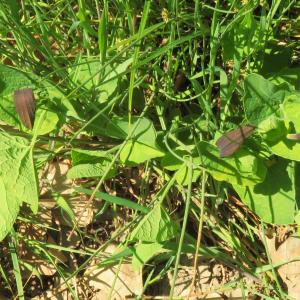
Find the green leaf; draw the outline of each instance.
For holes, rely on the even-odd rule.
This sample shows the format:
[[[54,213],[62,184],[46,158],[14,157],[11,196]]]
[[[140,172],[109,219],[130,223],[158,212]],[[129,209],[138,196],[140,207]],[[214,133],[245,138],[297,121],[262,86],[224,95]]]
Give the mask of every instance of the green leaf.
[[[30,75],[26,73],[16,69],[0,65],[0,119],[6,123],[19,129],[26,132],[31,132],[22,123],[19,118],[16,111],[13,98],[14,91],[21,89],[28,88],[37,89],[37,81],[38,77],[34,75]],[[37,134],[42,135],[50,132],[55,129],[58,121],[58,116],[54,111],[50,111],[45,105],[40,105],[38,100],[37,102],[37,107],[35,115],[35,122],[33,132],[38,125]],[[46,92],[46,95],[41,92],[41,96],[50,98]],[[41,90],[47,90],[44,86],[40,86]],[[41,118],[41,122],[39,124],[38,119]],[[36,92],[34,96],[39,96]]]
[[[33,212],[36,213],[38,208],[38,193],[36,177],[33,160],[32,149],[27,140],[23,138],[10,136],[4,133],[0,133],[0,202],[1,209],[0,212],[0,241],[4,238],[11,229],[17,217],[20,207],[24,201],[29,204]]]
[[[271,115],[261,122],[258,127],[258,131],[262,136],[264,140],[271,142],[276,142],[285,137],[286,137],[288,131],[286,129],[284,120],[279,118],[275,115]]]
[[[246,203],[257,215],[261,217],[263,221],[270,223],[281,224],[288,224],[293,223],[295,212],[295,189],[294,170],[293,163],[289,162],[286,160],[281,159],[268,168],[267,174],[265,179],[263,182],[251,187],[234,186],[242,201]]]
[[[150,260],[150,259],[163,250],[163,244],[157,243],[141,243],[136,246],[134,252],[132,259],[132,265],[134,270],[137,271]]]
[[[101,16],[98,29],[98,42],[101,58],[101,62],[103,66],[104,63],[106,58],[107,44],[107,35],[108,15],[108,4],[106,0],[104,3],[104,7]]]
[[[69,72],[73,80],[87,89],[95,88],[99,93],[99,97],[98,101],[101,103],[105,102],[110,97],[116,92],[122,77],[127,71],[129,66],[132,62],[132,58],[128,59],[123,62],[113,65],[108,65],[103,69],[101,63],[97,57],[93,58],[84,58],[71,68],[70,68]],[[102,76],[101,78],[100,73]]]
[[[135,165],[156,157],[160,157],[164,155],[164,153],[158,146],[156,142],[157,133],[152,122],[146,118],[133,118],[133,124],[129,125],[128,118],[113,117],[111,121],[105,122],[106,126],[102,126],[101,131],[107,136],[123,139],[127,137],[129,128],[133,128],[131,134],[131,138],[126,144],[122,150],[120,154],[120,159],[124,164],[129,165]]]
[[[130,200],[128,200],[124,198],[119,197],[110,195],[102,192],[98,192],[97,190],[96,194],[96,198],[101,198],[106,201],[111,203],[126,207],[139,211],[143,212],[144,213],[148,213],[149,211],[149,209]],[[76,188],[77,191],[90,195],[92,195],[94,191],[82,188]]]
[[[102,103],[106,102],[109,97],[116,91],[119,85],[121,77],[122,76],[127,72],[129,67],[132,62],[132,58],[129,59],[123,62],[113,66],[107,66],[105,70],[105,74],[100,83],[97,87],[97,91],[100,91],[99,102]]]
[[[72,179],[76,178],[91,177],[99,177],[103,176],[110,164],[113,156],[105,151],[94,150],[78,149],[73,149],[71,153],[73,167],[68,171],[67,177]],[[105,179],[113,178],[117,174],[116,167],[114,166],[110,168],[108,173],[105,177]]]
[[[166,169],[172,171],[179,170],[183,163],[183,161],[174,156],[171,152],[167,152],[163,158],[161,160],[161,165]],[[184,158],[184,155],[187,155],[187,152],[179,149],[175,149],[177,150],[173,150],[175,154],[179,156],[180,157]]]
[[[165,210],[162,205],[158,204],[139,222],[137,226],[133,231],[130,238],[147,242],[161,242],[169,240],[175,237],[177,233],[177,229],[176,225],[170,218],[168,214]]]
[[[252,11],[245,15],[241,22],[237,23],[232,29],[225,34],[221,42],[223,47],[223,58],[226,62],[234,59],[236,53],[248,55],[253,51],[255,44],[256,46],[257,36],[258,32],[257,31],[258,26],[257,25],[258,22],[254,19]]]
[[[280,104],[282,104],[285,97],[291,93],[289,86],[285,84],[276,85],[257,74],[250,74],[245,78],[244,85],[244,89],[245,93],[243,98],[246,117],[249,122],[254,125],[257,125],[272,114],[278,114]]]
[[[244,185],[248,185],[252,186],[264,180],[266,173],[266,168],[262,160],[252,155],[245,149],[241,148],[236,152],[232,156],[224,158],[220,158],[219,152],[216,146],[212,145],[204,141],[199,143],[198,147],[201,153],[200,162],[202,166],[206,168],[209,173],[217,180],[222,181],[226,181],[232,184]]]
[[[71,179],[91,177],[99,177],[103,176],[106,171],[107,168],[109,167],[110,161],[106,160],[103,159],[102,162],[98,163],[91,163],[79,164],[75,166],[74,166],[68,171],[67,176],[67,177]],[[112,177],[116,176],[117,172],[115,167],[112,167],[109,171],[105,177],[105,179],[114,178]]]
[[[56,127],[59,120],[58,116],[55,112],[51,111],[44,106],[38,108],[35,115],[35,121],[34,126],[32,130],[33,132],[36,130],[38,135],[44,135],[54,130]]]
[[[50,82],[46,81],[42,83],[46,93],[45,97],[48,97],[53,105],[54,106],[56,106],[51,110],[55,109],[60,112],[60,119],[66,115],[67,116],[71,116],[76,119],[80,118],[77,113],[70,99],[69,99],[55,86]],[[48,100],[47,103],[49,102]]]
[[[176,171],[175,176],[177,183],[183,186],[184,186],[188,185],[189,181],[188,175],[189,169],[186,164],[181,160],[173,155],[171,152],[167,152],[163,158],[161,160],[161,165],[166,169],[172,171]],[[183,150],[179,147],[173,151],[178,156],[187,161],[189,156],[188,152]],[[192,182],[196,182],[199,177],[201,173],[201,169],[197,167],[194,167],[192,177]],[[194,166],[195,165],[200,165],[200,161],[199,157],[193,157]],[[189,145],[184,146],[191,151],[195,150],[195,146]]]
[[[13,68],[2,65],[0,65],[0,120],[8,124],[16,127],[21,128],[21,123],[19,120],[15,109],[13,97],[14,91],[17,90],[27,88],[35,88],[35,84],[33,79],[27,74],[23,72]]]
[[[128,165],[136,165],[151,159],[164,156],[164,152],[160,150],[157,146],[153,147],[153,145],[149,145],[142,143],[138,141],[133,141],[131,140],[126,143],[120,154],[120,161],[125,164]]]
[[[69,71],[69,75],[72,79],[73,81],[87,89],[95,88],[97,86],[98,78],[98,74],[100,73],[101,63],[100,63],[98,58],[94,57],[96,58],[91,57],[87,58],[83,57],[85,58],[80,58],[80,60],[73,66],[67,71]]]
[[[99,162],[103,161],[104,158],[111,160],[112,157],[105,151],[96,150],[78,149],[72,149],[71,154],[72,162],[73,166],[74,166],[85,163],[90,163]]]
[[[176,172],[175,176],[177,183],[183,186],[187,186],[189,183],[189,178],[188,174],[189,172],[189,168],[185,165],[184,165]],[[196,168],[196,169],[193,170],[192,178],[192,182],[195,183],[201,174],[201,170]]]
[[[61,208],[63,212],[65,212],[69,219],[70,220],[73,222],[75,221],[76,217],[74,212],[72,208],[69,204],[68,201],[66,201],[64,197],[60,196],[56,197],[58,198],[55,198],[57,205]]]
[[[293,89],[300,90],[300,67],[296,68],[284,68],[280,70],[280,71],[276,73],[271,75],[269,78],[272,82],[278,85],[284,83],[288,83]]]
[[[109,117],[105,115],[100,115],[95,121],[90,124],[88,128],[92,130],[97,134],[119,139],[124,139],[128,136],[128,132],[129,128],[136,128],[131,134],[131,138],[143,141],[148,144],[154,144],[156,137],[156,132],[152,122],[148,119],[143,117],[132,117],[132,123],[129,127],[128,118],[129,117],[121,117],[117,116]]]
[[[141,163],[153,158],[160,157],[164,156],[164,152],[157,146],[156,140],[157,134],[152,122],[145,118],[139,118],[130,126],[135,129],[132,133],[131,138],[126,144],[122,150],[120,154],[120,159],[124,164],[129,165],[133,165]],[[122,130],[128,130],[128,122],[127,124],[127,128],[124,128],[124,122],[122,125]]]
[[[283,111],[284,115],[284,119],[288,122],[292,122],[296,131],[296,132],[300,132],[300,120],[299,116],[300,108],[300,93],[295,93],[297,94],[293,94],[286,97],[282,106]]]
[[[276,143],[268,143],[269,146],[273,153],[281,157],[292,160],[299,161],[300,161],[300,141],[294,140],[290,140],[285,137],[284,138]]]

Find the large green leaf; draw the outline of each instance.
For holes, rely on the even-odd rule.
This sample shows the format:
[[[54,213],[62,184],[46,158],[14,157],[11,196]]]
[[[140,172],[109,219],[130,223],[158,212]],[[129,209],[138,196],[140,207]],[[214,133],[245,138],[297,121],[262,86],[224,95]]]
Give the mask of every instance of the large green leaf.
[[[0,203],[1,207],[0,214],[0,241],[4,238],[11,229],[17,217],[20,207],[24,201],[29,204],[33,212],[37,213],[38,205],[38,193],[36,177],[33,160],[32,149],[27,140],[23,138],[10,136],[4,133],[0,133]]]
[[[97,82],[99,78],[100,69],[101,67],[101,63],[98,58],[94,58],[90,57],[92,58],[81,58],[68,70],[70,78],[75,82],[79,84],[88,89],[90,89],[97,86]]]
[[[76,103],[78,107],[78,102],[73,102],[72,104],[73,98],[69,99],[65,96],[61,90],[60,90],[50,82],[48,81],[43,81],[43,89],[44,87],[46,93],[45,98],[49,98],[51,102],[54,106],[52,110],[52,113],[54,109],[60,112],[59,116],[61,121],[66,116],[71,116],[75,118],[75,119],[79,119],[80,118],[77,113],[77,112],[74,107]],[[82,106],[80,106],[81,111],[82,110]],[[49,103],[49,101],[46,102]]]
[[[286,122],[292,122],[296,132],[300,132],[300,120],[299,116],[300,108],[300,93],[296,93],[290,95],[286,97],[282,106],[282,109],[284,114],[284,118]]]
[[[299,161],[300,161],[300,141],[294,140],[290,140],[285,137],[279,141],[275,143],[268,143],[269,146],[273,153],[281,157],[292,160]]]
[[[131,126],[129,126],[128,117],[123,117],[115,116],[109,117],[104,114],[100,116],[87,127],[99,135],[103,135],[109,137],[119,139],[125,139],[128,134],[128,130],[135,127],[135,131],[131,132],[131,137],[137,139],[142,139],[146,142],[150,141],[152,143],[156,137],[156,133],[153,125],[151,121],[146,118],[133,117]],[[136,127],[136,123],[138,123]],[[154,136],[152,135],[154,132]]]
[[[203,141],[198,144],[198,148],[201,154],[200,162],[201,166],[205,167],[210,174],[217,180],[222,181],[226,181],[232,184],[245,185],[247,186],[250,185],[252,186],[264,180],[266,173],[266,168],[262,160],[252,155],[245,149],[240,149],[231,156],[225,158],[221,158],[217,147],[209,143]]]
[[[280,104],[282,104],[285,97],[291,93],[289,86],[286,84],[277,85],[265,79],[261,75],[255,74],[250,74],[245,78],[244,85],[244,89],[245,93],[243,98],[246,117],[248,121],[252,124],[257,125],[272,114],[278,114]]]
[[[122,117],[114,116],[110,118],[104,115],[102,115],[88,127],[95,133],[118,139],[125,140],[130,132],[130,138],[120,153],[120,158],[123,163],[129,165],[135,165],[156,157],[160,157],[164,155],[164,153],[157,144],[156,141],[157,134],[152,121],[144,117],[133,117],[131,126],[129,123],[127,117]]]
[[[281,159],[268,168],[267,174],[265,179],[263,182],[251,187],[234,186],[241,199],[257,214],[266,222],[278,224],[288,224],[293,223],[294,219],[296,203],[294,172],[293,163],[286,160]]]

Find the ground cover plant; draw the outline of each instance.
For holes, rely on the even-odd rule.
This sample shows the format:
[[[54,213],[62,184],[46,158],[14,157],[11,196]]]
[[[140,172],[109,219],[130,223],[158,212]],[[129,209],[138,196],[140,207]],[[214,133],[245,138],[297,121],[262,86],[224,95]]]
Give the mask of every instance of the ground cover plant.
[[[0,3],[0,229],[0,297],[11,299],[110,299],[141,298],[145,296],[177,298],[216,296],[225,299],[237,290],[241,299],[300,299],[300,291],[296,284],[300,272],[289,272],[286,267],[297,269],[300,255],[291,251],[299,248],[299,194],[300,126],[299,3],[293,0],[161,1],[114,1],[70,0],[64,1],[8,0]],[[285,245],[285,254],[280,253],[281,245]]]

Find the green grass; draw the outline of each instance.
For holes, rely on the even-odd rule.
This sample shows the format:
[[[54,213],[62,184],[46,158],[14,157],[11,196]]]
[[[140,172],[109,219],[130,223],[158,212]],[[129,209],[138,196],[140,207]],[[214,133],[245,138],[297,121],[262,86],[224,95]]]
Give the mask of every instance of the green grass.
[[[194,254],[194,271],[201,257],[212,259],[234,269],[242,275],[238,280],[226,284],[223,288],[234,289],[243,284],[242,276],[247,273],[259,279],[259,288],[250,290],[263,299],[288,299],[260,233],[261,222],[279,225],[293,223],[297,208],[295,184],[288,188],[276,185],[277,195],[268,185],[261,188],[274,202],[275,212],[266,211],[246,198],[248,186],[255,198],[259,184],[263,184],[273,170],[271,160],[280,156],[278,166],[287,175],[300,159],[294,142],[289,149],[275,147],[289,133],[297,132],[298,122],[291,112],[298,109],[299,82],[299,18],[295,12],[300,7],[294,0],[253,1],[174,1],[94,1],[90,0],[44,1],[27,0],[20,3],[9,1],[0,4],[0,116],[2,133],[0,137],[1,153],[6,162],[0,165],[1,191],[9,196],[0,199],[1,207],[13,207],[11,224],[4,217],[0,227],[3,245],[9,245],[9,252],[2,251],[0,260],[1,293],[20,298],[29,297],[26,279],[20,275],[28,266],[18,248],[25,248],[55,267],[57,277],[61,278],[74,299],[82,299],[73,282],[81,282],[83,273],[95,258],[101,258],[100,266],[122,263],[126,259],[137,259],[137,251],[142,257],[139,266],[143,268],[145,294],[170,271],[175,275],[168,294],[175,299],[175,283],[182,255]],[[256,124],[257,130],[231,158],[220,158],[214,142],[225,132],[247,123]],[[34,130],[28,130],[20,123],[12,104],[13,90],[32,87],[36,95],[37,107]],[[43,183],[48,190],[47,197],[56,200],[56,209],[68,225],[44,221],[40,208],[37,214],[32,213],[38,199],[29,188]],[[64,159],[69,160],[72,167],[69,176],[77,187],[70,196],[61,193],[72,185],[70,181],[61,189],[48,181],[49,166]],[[75,234],[80,241],[79,245],[32,239],[28,232],[22,233],[17,229],[23,224],[45,229],[50,236],[58,237],[60,232],[70,239]],[[79,227],[80,219],[91,203],[98,203],[92,224],[86,227]],[[58,262],[51,248],[78,259],[78,268],[72,269],[66,262]],[[103,241],[99,229],[102,218],[112,213],[112,226]],[[276,202],[285,193],[295,193],[288,210],[279,210]],[[140,243],[160,243],[161,248],[145,259],[147,250],[140,248]],[[84,194],[81,213],[75,215],[70,200]],[[107,257],[103,251],[114,242],[120,246],[120,253]],[[4,173],[17,167],[13,160],[20,160],[20,167],[11,173],[21,173],[15,180]],[[9,253],[11,258],[13,274],[1,261]],[[173,86],[178,74],[184,74],[183,85],[178,89]],[[276,126],[262,127],[270,116],[276,116]],[[294,181],[293,174],[279,182]],[[252,118],[258,110],[258,118]]]

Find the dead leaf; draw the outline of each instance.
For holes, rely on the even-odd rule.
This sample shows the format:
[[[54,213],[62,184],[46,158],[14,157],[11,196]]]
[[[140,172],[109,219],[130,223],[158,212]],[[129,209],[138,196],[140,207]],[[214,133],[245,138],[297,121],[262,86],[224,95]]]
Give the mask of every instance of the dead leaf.
[[[223,265],[211,260],[210,261],[203,259],[200,260],[197,269],[195,284],[195,288],[190,295],[190,291],[193,275],[193,266],[194,260],[192,255],[182,256],[179,270],[175,281],[174,296],[186,299],[190,296],[190,299],[242,299],[243,294],[241,288],[237,287],[229,286],[226,289],[226,283],[233,281],[239,277],[238,271],[232,270]],[[168,273],[168,278],[161,279],[157,285],[158,290],[153,291],[155,295],[160,295],[166,297],[170,295],[170,288],[173,282],[173,274],[170,270]],[[244,277],[245,284],[249,287],[254,285],[254,280],[247,277]],[[248,293],[248,297],[251,297],[250,293],[246,290],[246,296]]]
[[[143,288],[142,276],[141,272],[135,272],[133,271],[131,263],[124,262],[120,264],[120,268],[118,264],[116,265],[105,268],[99,268],[91,270],[87,269],[85,273],[85,277],[90,286],[100,291],[95,294],[94,299],[107,299],[112,289],[111,299],[122,300],[129,296],[138,295],[142,292]],[[116,246],[112,246],[108,249],[108,253],[112,253],[116,250]],[[94,261],[92,267],[101,261]]]
[[[300,240],[298,237],[290,236],[279,246],[276,251],[276,237],[271,239],[267,239],[267,243],[272,261],[273,265],[287,261],[291,261],[291,262],[284,265],[278,268],[278,272],[283,281],[286,285],[288,291],[288,295],[296,300],[300,300],[300,284],[299,286],[300,278],[300,261],[292,261],[292,260],[300,258]]]
[[[44,175],[42,175],[43,179],[45,177],[43,186],[41,190],[41,195],[47,194],[49,184],[51,185],[51,189],[56,192],[58,192],[62,195],[68,195],[74,192],[74,189],[72,188],[73,180],[67,178],[67,173],[71,166],[71,163],[69,159],[63,159],[65,160],[57,161],[53,161],[49,163],[48,168],[44,171]]]

